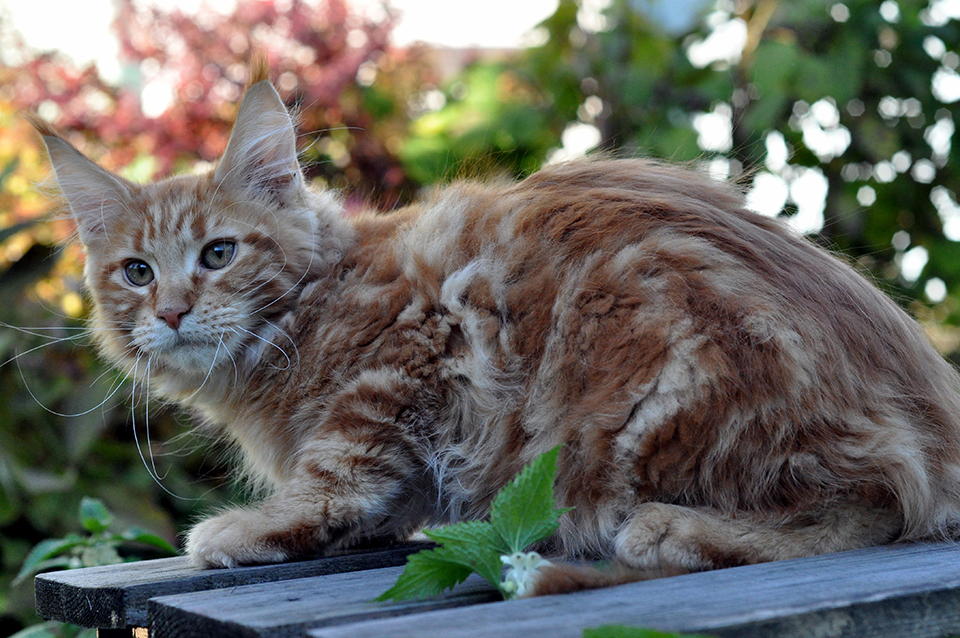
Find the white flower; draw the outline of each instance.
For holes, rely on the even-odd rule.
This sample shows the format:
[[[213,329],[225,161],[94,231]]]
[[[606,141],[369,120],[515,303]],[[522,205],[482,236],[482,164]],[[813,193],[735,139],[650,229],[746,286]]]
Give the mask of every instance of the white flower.
[[[502,555],[501,560],[507,567],[501,589],[514,597],[521,597],[528,593],[535,583],[539,568],[551,564],[536,552],[518,552],[508,555]]]

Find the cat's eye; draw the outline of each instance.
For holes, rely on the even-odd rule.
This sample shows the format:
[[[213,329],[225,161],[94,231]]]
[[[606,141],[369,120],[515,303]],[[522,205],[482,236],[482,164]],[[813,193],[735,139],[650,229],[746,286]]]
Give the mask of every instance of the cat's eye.
[[[236,246],[235,242],[227,240],[219,240],[207,245],[202,251],[200,260],[202,265],[206,268],[215,270],[223,268],[229,264],[232,260],[235,252]]]
[[[124,264],[124,274],[126,279],[131,285],[140,287],[148,284],[152,282],[154,278],[154,274],[150,266],[142,260],[130,260]]]

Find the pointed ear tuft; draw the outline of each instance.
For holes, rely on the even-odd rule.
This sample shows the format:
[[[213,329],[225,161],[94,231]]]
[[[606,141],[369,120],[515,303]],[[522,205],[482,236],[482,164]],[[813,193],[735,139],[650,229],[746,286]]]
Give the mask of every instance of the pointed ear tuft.
[[[30,124],[40,133],[42,137],[54,137],[62,139],[62,135],[60,133],[55,127],[32,112],[23,112],[22,115],[27,121]]]
[[[246,88],[247,91],[256,84],[263,81],[269,81],[270,68],[268,58],[266,52],[261,49],[255,49],[251,56],[249,64],[249,76]]]
[[[214,173],[215,180],[224,187],[231,188],[255,197],[266,195],[280,204],[288,202],[293,195],[300,192],[303,180],[298,161],[296,147],[296,132],[294,122],[274,87],[267,81],[259,81],[249,88],[244,94],[227,148]]]
[[[51,160],[58,184],[66,199],[77,223],[81,242],[87,246],[107,238],[107,227],[115,220],[130,210],[132,193],[137,189],[135,185],[103,169],[83,155],[60,135],[53,126],[30,113],[26,118],[41,134]]]

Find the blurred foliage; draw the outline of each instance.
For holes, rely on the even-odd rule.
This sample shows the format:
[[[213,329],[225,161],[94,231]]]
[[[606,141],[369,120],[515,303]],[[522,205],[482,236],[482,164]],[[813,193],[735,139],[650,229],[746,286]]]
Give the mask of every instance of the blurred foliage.
[[[219,480],[226,471],[174,413],[152,404],[149,411],[141,393],[96,359],[83,332],[88,309],[80,287],[81,253],[68,239],[74,229],[37,187],[49,174],[37,138],[16,112],[29,108],[59,126],[73,142],[106,167],[142,181],[173,172],[205,169],[222,152],[244,83],[251,48],[266,50],[277,87],[302,120],[302,154],[311,180],[344,191],[350,211],[369,204],[387,210],[410,201],[421,187],[460,176],[493,173],[523,177],[542,165],[593,147],[620,156],[653,156],[682,161],[742,184],[751,205],[844,252],[924,322],[939,348],[955,359],[960,342],[960,204],[954,110],[960,97],[960,14],[949,0],[703,0],[700,18],[668,31],[656,13],[674,11],[668,0],[611,0],[603,11],[567,0],[531,34],[529,48],[511,52],[456,51],[390,47],[394,13],[364,18],[342,0],[239,0],[232,14],[144,8],[132,0],[120,0],[114,29],[122,48],[119,79],[107,81],[94,66],[79,70],[57,53],[33,53],[21,43],[4,51],[0,68],[0,364],[0,634],[33,620],[30,586],[7,587],[32,546],[46,538],[64,537],[83,494],[102,498],[123,524],[155,529],[170,542],[206,502],[242,497]]]
[[[791,2],[770,0],[710,3],[704,20],[692,33],[668,34],[622,0],[614,0],[601,18],[602,29],[588,30],[583,9],[571,0],[562,0],[558,11],[544,23],[546,43],[529,50],[525,60],[529,72],[565,119],[598,127],[601,147],[625,155],[647,155],[700,163],[713,172],[739,180],[754,195],[764,194],[768,213],[786,216],[801,232],[815,232],[822,243],[845,252],[921,318],[941,322],[933,330],[943,351],[952,352],[959,343],[944,327],[960,324],[960,224],[955,192],[960,182],[957,144],[952,144],[955,104],[960,97],[957,44],[960,40],[959,16],[942,0],[868,0]],[[737,40],[743,44],[724,56],[723,38]]]
[[[54,568],[76,569],[83,567],[109,565],[140,560],[149,557],[168,557],[177,555],[177,549],[164,539],[138,527],[130,527],[122,533],[113,530],[114,516],[99,499],[82,497],[79,509],[79,521],[86,534],[71,533],[62,538],[49,538],[42,541],[30,550],[13,583],[15,585],[36,574]],[[144,554],[143,547],[149,550]],[[119,551],[124,550],[124,557]]]
[[[224,149],[248,73],[248,60],[254,47],[267,52],[276,84],[291,106],[299,112],[311,177],[337,177],[333,185],[378,197],[391,207],[399,200],[404,176],[378,132],[385,124],[387,112],[378,111],[376,121],[366,106],[366,94],[356,80],[359,74],[372,80],[379,66],[399,68],[419,85],[418,50],[400,53],[397,59],[386,59],[387,41],[393,25],[392,16],[375,22],[351,12],[345,0],[327,0],[319,5],[302,1],[240,0],[234,12],[227,16],[205,8],[197,16],[177,10],[143,7],[131,0],[118,0],[114,29],[122,45],[121,82],[114,87],[103,80],[93,66],[79,72],[53,52],[35,56],[20,65],[0,69],[1,96],[21,107],[36,109],[40,115],[56,123],[109,168],[139,168],[141,180],[187,168],[198,160],[215,161]]]
[[[103,498],[117,514],[119,520],[157,530],[172,541],[184,517],[196,514],[197,500],[211,485],[194,477],[205,474],[203,453],[189,450],[190,441],[175,442],[178,429],[170,416],[155,408],[150,431],[166,443],[153,446],[161,472],[168,472],[163,484],[182,499],[163,494],[145,470],[133,438],[129,410],[119,407],[130,389],[95,359],[91,349],[77,346],[83,344],[83,304],[78,292],[77,253],[67,249],[65,258],[59,258],[55,240],[70,231],[63,222],[32,224],[46,213],[31,182],[43,174],[35,141],[18,138],[27,132],[20,126],[0,127],[0,161],[11,167],[14,160],[3,153],[19,151],[19,163],[0,186],[0,205],[9,222],[0,233],[0,385],[0,612],[0,634],[8,635],[25,623],[34,621],[32,582],[9,586],[32,545],[44,539],[63,535],[71,525],[64,512],[76,511],[82,495],[93,494]],[[182,449],[186,456],[172,464],[169,455]],[[143,437],[143,406],[136,408]],[[10,109],[2,109],[0,117],[11,118]]]
[[[55,568],[75,569],[85,567],[101,566],[176,555],[178,551],[163,539],[138,527],[131,527],[123,532],[113,530],[114,516],[100,500],[86,497],[81,500],[78,521],[87,534],[70,533],[62,538],[51,538],[41,541],[29,552],[13,584],[16,585],[40,572]],[[49,621],[26,628],[15,634],[10,638],[41,638],[94,637],[97,633],[95,629],[87,629],[54,621]]]
[[[493,172],[507,172],[515,176],[527,175],[538,169],[549,151],[559,143],[554,129],[562,122],[548,120],[558,116],[548,108],[546,99],[540,88],[518,71],[513,64],[503,61],[482,60],[471,65],[451,82],[444,93],[436,88],[423,94],[421,101],[428,111],[414,120],[400,152],[404,167],[412,178],[424,185],[457,177]]]

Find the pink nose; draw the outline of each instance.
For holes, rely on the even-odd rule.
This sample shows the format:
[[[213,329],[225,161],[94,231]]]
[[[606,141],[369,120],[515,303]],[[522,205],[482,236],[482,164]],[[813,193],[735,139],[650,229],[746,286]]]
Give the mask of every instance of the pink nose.
[[[157,316],[165,321],[172,329],[177,330],[180,326],[182,317],[189,312],[190,308],[178,307],[176,308],[166,308],[158,311]]]

